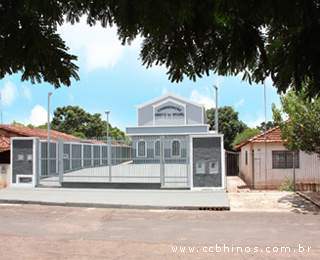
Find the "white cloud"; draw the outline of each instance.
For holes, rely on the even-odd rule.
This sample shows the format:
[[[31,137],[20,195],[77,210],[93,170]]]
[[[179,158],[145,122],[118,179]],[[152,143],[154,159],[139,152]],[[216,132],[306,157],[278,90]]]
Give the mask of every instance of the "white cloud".
[[[47,110],[43,107],[41,105],[37,105],[32,109],[30,117],[25,121],[25,123],[26,125],[31,124],[37,126],[44,124],[47,122]],[[51,121],[51,117],[50,115],[50,119]]]
[[[168,93],[167,87],[164,87],[162,90],[162,95],[166,94],[167,93]]]
[[[211,97],[210,91],[209,91],[208,87],[205,87],[204,90],[202,89],[201,93],[197,90],[193,90],[191,93],[190,99],[198,103],[203,104],[204,104],[206,109],[215,108],[215,106],[216,106],[214,101]]]
[[[215,85],[219,87],[219,85],[223,83],[224,79],[223,77],[217,77],[215,80]]]
[[[273,87],[273,80],[272,82],[271,76],[270,76],[266,78],[265,81],[267,87]]]
[[[69,23],[65,24],[61,27],[59,27],[58,31],[66,42],[66,45],[70,47],[70,53],[74,53],[79,56],[79,59],[84,59],[85,66],[84,66],[87,72],[97,69],[109,69],[115,66],[116,63],[122,58],[124,50],[126,47],[122,46],[120,40],[118,39],[116,27],[102,28],[99,23],[91,27],[86,24],[86,17],[82,17],[80,23],[73,25]],[[140,46],[140,38],[137,38],[129,48],[135,49]]]
[[[23,93],[23,94],[27,99],[31,101],[32,99],[31,93],[31,89],[29,87],[22,85]]]
[[[5,83],[4,84],[4,88],[0,90],[1,94],[1,98],[3,107],[4,106],[11,106],[12,104],[16,99],[19,94],[17,90],[17,88],[14,84],[9,81]]]
[[[261,122],[264,122],[265,120],[265,118],[259,111],[257,119],[253,120],[249,118],[252,116],[248,115],[247,115],[243,121],[249,126],[247,127],[253,128],[257,128],[255,127],[260,126]]]
[[[240,100],[234,104],[235,109],[236,108],[240,106],[244,103],[244,99],[242,99]]]
[[[69,92],[69,97],[72,102],[74,100],[74,96],[70,93]]]

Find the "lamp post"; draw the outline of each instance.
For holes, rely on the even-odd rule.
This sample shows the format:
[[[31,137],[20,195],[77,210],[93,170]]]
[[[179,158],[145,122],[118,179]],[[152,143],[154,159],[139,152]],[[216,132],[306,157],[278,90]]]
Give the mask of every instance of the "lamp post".
[[[47,140],[48,138],[47,143],[47,168],[48,170],[47,175],[49,175],[50,167],[50,159],[49,161],[50,155],[50,149],[49,145],[50,139],[50,97],[52,94],[50,91],[48,94],[48,110],[47,127]]]
[[[264,102],[265,118],[265,188],[268,186],[266,186],[267,184],[267,117],[266,100],[266,84],[264,79]]]
[[[218,87],[215,85],[212,86],[215,88],[216,102],[215,117],[215,129],[217,135],[218,133]]]
[[[107,114],[107,141],[108,149],[107,147],[108,152],[108,156],[109,172],[109,182],[111,182],[111,163],[112,165],[111,160],[111,143],[109,139],[109,116],[110,112],[111,111],[107,110],[106,109],[105,114]]]

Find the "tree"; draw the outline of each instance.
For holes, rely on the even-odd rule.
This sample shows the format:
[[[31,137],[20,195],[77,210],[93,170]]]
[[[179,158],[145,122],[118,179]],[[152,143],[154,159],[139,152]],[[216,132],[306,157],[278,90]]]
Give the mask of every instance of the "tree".
[[[310,0],[280,1],[258,1],[254,0],[224,1],[198,1],[192,0],[178,1],[166,0],[116,1],[107,0],[103,1],[86,1],[84,5],[88,12],[88,22],[93,25],[98,19],[104,26],[117,24],[119,37],[123,43],[130,42],[139,34],[144,37],[140,56],[143,64],[150,68],[153,64],[167,66],[169,79],[178,82],[183,80],[184,75],[194,80],[212,71],[221,75],[236,75],[240,72],[244,73],[243,80],[258,82],[263,82],[267,75],[271,77],[279,93],[284,92],[294,84],[299,91],[301,84],[306,78],[310,78],[309,94],[315,96],[320,94],[320,68],[318,64],[320,37],[318,33],[320,28],[320,9],[318,1]],[[77,18],[79,14],[71,12],[68,19],[72,20]]]
[[[81,132],[75,132],[70,135],[81,138],[86,139],[86,136]]]
[[[260,131],[258,129],[248,128],[247,129],[240,133],[238,133],[233,143],[232,144],[233,150],[235,146],[241,142],[260,133]]]
[[[40,125],[34,128],[43,129],[47,129],[48,127],[48,123],[44,123],[46,124]],[[50,128],[52,128],[51,125],[50,123]]]
[[[223,107],[219,107],[218,110],[218,124],[219,128],[218,130],[219,134],[224,134],[224,148],[228,150],[232,150],[233,149],[233,145],[232,145],[237,135],[237,134],[242,132],[246,129],[248,128],[246,124],[241,121],[241,119],[239,122],[238,116],[239,112],[236,112],[233,107],[229,106],[225,106]],[[210,124],[211,129],[214,129],[215,123],[215,109],[211,108],[206,111],[208,122],[208,124]]]
[[[281,104],[281,109],[277,109],[273,103],[273,115],[274,119],[280,122],[281,136],[284,141],[285,139],[284,146],[290,150],[300,150],[309,153],[317,153],[320,157],[320,99],[307,99],[307,90],[304,87],[299,93],[294,90],[290,90],[287,94],[281,96],[280,100]]]
[[[268,121],[266,125],[265,122],[261,122],[259,127],[258,125],[256,128],[257,129],[261,132],[264,132],[265,130],[265,124],[266,126],[266,130],[268,130],[274,127],[279,125],[279,122],[273,121]]]
[[[73,134],[79,132],[84,134],[84,136],[89,138],[92,137],[94,138],[99,137],[107,137],[107,122],[102,120],[101,119],[101,113],[96,113],[92,115],[83,109],[78,106],[72,106],[68,105],[70,106],[60,108],[59,106],[54,112],[54,117],[51,124],[51,129],[68,134]],[[116,127],[114,129],[109,123],[110,134],[108,134],[112,137],[123,137],[126,135]]]
[[[7,0],[0,0],[0,79],[4,78],[6,74],[10,75],[18,72],[22,73],[21,81],[30,80],[33,84],[36,82],[41,83],[42,80],[51,84],[58,88],[63,84],[69,86],[71,85],[71,77],[79,81],[79,77],[76,72],[79,68],[72,62],[78,59],[76,56],[68,54],[68,48],[65,43],[56,32],[57,26],[63,24],[63,16],[67,1],[56,1],[52,0],[46,1],[39,1],[23,0],[19,1]]]
[[[26,126],[24,124],[17,122],[14,120],[11,124],[11,125],[24,126]]]
[[[307,92],[311,98],[320,95],[320,67],[317,60],[320,55],[320,9],[318,0],[273,1],[240,0],[236,1],[206,1],[186,0],[182,1],[162,0],[124,0],[120,1],[108,0],[93,1],[89,0],[63,0],[37,1],[23,0],[19,1],[7,0],[0,0],[0,59],[1,76],[19,71],[23,72],[23,79],[40,80],[41,76],[59,88],[59,79],[63,84],[70,85],[70,77],[77,78],[75,65],[71,62],[77,58],[66,53],[67,48],[61,38],[55,34],[57,24],[62,24],[64,15],[68,22],[74,23],[79,21],[80,16],[87,14],[87,24],[93,25],[100,21],[103,27],[117,25],[119,38],[123,44],[130,43],[139,35],[144,38],[140,55],[143,64],[149,67],[156,65],[166,66],[170,81],[182,81],[185,76],[194,80],[212,72],[227,76],[243,72],[243,80],[259,83],[264,81],[270,75],[279,93],[283,93],[294,84],[299,92],[303,81],[310,79]],[[34,32],[36,37],[32,39],[30,32]]]

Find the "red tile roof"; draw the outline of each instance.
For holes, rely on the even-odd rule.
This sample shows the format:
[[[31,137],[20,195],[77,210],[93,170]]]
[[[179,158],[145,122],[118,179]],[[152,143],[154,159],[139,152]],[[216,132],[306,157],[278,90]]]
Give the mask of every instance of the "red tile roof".
[[[22,137],[38,137],[41,139],[46,140],[47,138],[47,129],[42,129],[32,128],[24,126],[10,125],[4,124],[0,124],[0,129],[4,130],[8,132],[11,132],[18,135]],[[83,141],[83,139],[79,138],[66,134],[52,130],[50,130],[50,140],[58,140],[59,138],[63,138],[72,141]]]
[[[0,153],[11,149],[11,139],[9,139],[13,136],[24,137],[38,137],[43,140],[47,140],[47,129],[42,129],[32,128],[24,126],[10,125],[4,124],[0,124],[0,131],[4,130],[5,134],[4,132],[0,137]],[[50,130],[50,140],[58,140],[58,139],[63,137],[64,141],[91,142],[102,144],[106,144],[102,142],[98,142],[94,140],[87,140],[56,131],[52,130]],[[112,142],[113,145],[119,145],[121,144],[117,143]]]
[[[276,126],[266,131],[267,139],[266,137],[266,142],[269,143],[282,143],[284,142],[281,137],[281,133],[280,126]],[[240,148],[248,143],[264,143],[265,141],[265,132],[261,132],[263,133],[258,134],[243,141],[236,145],[235,148],[236,150],[240,150]]]
[[[0,153],[7,151],[11,150],[10,149],[11,143],[10,138],[6,137],[3,133],[0,137]]]

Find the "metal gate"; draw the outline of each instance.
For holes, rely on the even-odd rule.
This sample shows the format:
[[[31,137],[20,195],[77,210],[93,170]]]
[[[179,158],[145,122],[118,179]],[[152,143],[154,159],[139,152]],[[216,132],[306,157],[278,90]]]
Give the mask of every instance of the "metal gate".
[[[157,187],[161,188],[172,187],[190,187],[189,146],[189,136],[156,136],[148,137],[142,136],[124,140],[85,140],[81,142],[67,141],[69,140],[50,141],[49,149],[48,151],[47,141],[40,141],[40,152],[38,177],[40,186],[59,186],[87,184],[91,187],[134,187],[122,184],[133,184],[137,187]]]
[[[238,176],[239,174],[239,152],[234,152],[225,150],[226,156],[226,170],[227,176]]]

